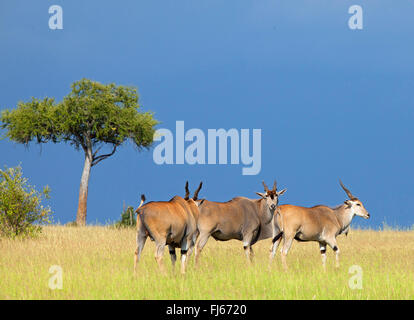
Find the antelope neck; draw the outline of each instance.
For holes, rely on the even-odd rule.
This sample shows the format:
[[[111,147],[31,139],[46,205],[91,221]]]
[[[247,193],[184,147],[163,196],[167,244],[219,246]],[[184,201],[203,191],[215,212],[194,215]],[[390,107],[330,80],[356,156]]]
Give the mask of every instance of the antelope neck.
[[[339,233],[341,233],[350,225],[354,215],[351,210],[347,209],[344,204],[334,209],[334,212],[339,223],[341,228]]]
[[[271,209],[266,206],[265,199],[259,199],[257,205],[258,203],[258,210],[260,214],[261,217],[259,218],[263,218],[264,221],[265,219],[265,224],[269,224],[272,219],[274,214],[275,213],[271,211]]]

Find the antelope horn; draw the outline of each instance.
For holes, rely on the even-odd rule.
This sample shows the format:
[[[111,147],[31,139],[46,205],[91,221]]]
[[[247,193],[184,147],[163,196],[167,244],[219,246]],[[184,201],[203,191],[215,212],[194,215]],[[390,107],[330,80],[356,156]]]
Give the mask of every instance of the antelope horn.
[[[341,186],[346,193],[348,195],[349,199],[353,199],[355,198],[352,194],[343,184],[341,180],[339,180]]]
[[[185,191],[186,191],[184,199],[187,200],[189,199],[190,194],[188,186],[188,182],[187,180],[185,187]]]
[[[198,198],[198,194],[202,187],[203,182],[200,182],[200,184],[198,188],[195,192],[193,198],[193,200],[197,200]]]
[[[276,191],[277,189],[277,183],[275,179],[273,187],[273,191]]]
[[[269,192],[269,190],[265,182],[263,181],[262,180],[263,187],[264,185],[264,190],[267,192]]]

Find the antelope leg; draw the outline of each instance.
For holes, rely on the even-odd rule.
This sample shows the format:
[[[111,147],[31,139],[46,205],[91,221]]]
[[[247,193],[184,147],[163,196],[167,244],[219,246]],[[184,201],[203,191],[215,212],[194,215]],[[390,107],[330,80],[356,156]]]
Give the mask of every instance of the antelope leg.
[[[136,238],[137,243],[137,247],[135,252],[134,261],[134,274],[136,274],[136,272],[137,264],[139,263],[142,251],[144,247],[147,237],[146,232],[139,229],[138,228],[137,236],[137,240]]]
[[[324,243],[319,243],[319,245],[322,261],[323,270],[326,271],[326,244]]]
[[[338,269],[340,265],[339,261],[339,257],[340,251],[337,245],[336,239],[334,238],[327,241],[327,243],[333,250],[336,254],[336,266]]]
[[[192,240],[193,240],[191,236],[190,236],[185,239],[184,240],[181,247],[181,273],[184,274],[185,274],[187,261],[187,254],[188,250],[191,245]]]
[[[205,234],[200,234],[195,247],[195,262],[196,266],[197,266],[199,262],[199,258],[200,254],[207,242],[209,238],[210,234],[208,233],[203,233]]]
[[[165,246],[165,242],[159,243],[157,241],[156,245],[155,258],[159,266],[161,273],[165,274],[165,270],[163,262],[163,253]]]
[[[167,247],[169,247],[169,251],[172,264],[172,267],[173,271],[175,270],[175,266],[176,260],[177,259],[176,252],[175,248],[170,245]]]
[[[278,247],[282,239],[282,233],[280,233],[280,234],[274,237],[272,241],[273,242],[270,249],[271,250],[269,262],[269,266],[270,266],[274,258]]]
[[[282,265],[285,271],[287,271],[288,267],[286,261],[286,257],[292,244],[292,243],[294,236],[290,235],[284,235],[283,238],[284,238],[282,251],[281,254]]]

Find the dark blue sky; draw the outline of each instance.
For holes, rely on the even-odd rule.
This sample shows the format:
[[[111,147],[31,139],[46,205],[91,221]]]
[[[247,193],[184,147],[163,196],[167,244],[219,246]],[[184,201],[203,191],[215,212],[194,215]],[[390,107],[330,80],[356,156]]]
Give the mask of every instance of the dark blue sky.
[[[262,170],[258,176],[241,176],[242,165],[183,165],[157,166],[152,159],[152,151],[138,152],[130,145],[121,148],[116,155],[93,167],[89,190],[88,223],[119,219],[123,203],[136,205],[142,192],[151,200],[167,200],[176,194],[183,194],[185,180],[189,180],[192,191],[202,179],[205,183],[201,195],[211,200],[225,201],[237,195],[255,197],[254,191],[262,191],[261,180],[265,179],[270,185],[276,177],[280,186],[289,188],[280,202],[308,206],[317,204],[338,205],[346,198],[338,183],[338,177],[363,201],[372,218],[368,221],[356,218],[353,225],[377,227],[384,221],[391,225],[410,226],[414,224],[414,146],[413,142],[414,96],[414,3],[410,1],[278,1],[214,0],[150,1],[24,1],[8,0],[0,2],[0,109],[14,108],[19,100],[48,96],[59,100],[69,92],[71,83],[84,77],[106,83],[111,82],[138,87],[143,110],[152,110],[162,123],[159,127],[175,130],[175,121],[184,119],[186,129],[233,128],[262,129]],[[52,190],[51,206],[55,212],[55,220],[64,223],[75,219],[83,155],[67,145],[31,145],[28,149],[3,139],[0,143],[0,165],[15,166],[21,163],[25,175],[38,187],[48,184]],[[364,30],[351,31],[348,27],[348,8],[355,3],[364,8]],[[63,30],[50,30],[48,7],[54,4],[63,6]]]

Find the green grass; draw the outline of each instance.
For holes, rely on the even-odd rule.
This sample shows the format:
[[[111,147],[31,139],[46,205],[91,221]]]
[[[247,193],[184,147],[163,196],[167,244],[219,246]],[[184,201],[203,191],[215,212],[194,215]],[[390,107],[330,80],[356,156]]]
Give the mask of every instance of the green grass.
[[[29,240],[0,240],[0,299],[414,299],[414,231],[376,231],[352,230],[348,236],[338,236],[338,244],[341,250],[341,268],[334,268],[334,253],[328,249],[327,272],[323,272],[317,243],[294,243],[288,257],[289,271],[285,273],[281,267],[279,253],[275,259],[272,268],[268,270],[268,258],[270,239],[259,242],[254,247],[256,255],[253,266],[247,265],[240,241],[218,242],[211,238],[202,253],[199,268],[195,270],[193,255],[190,260],[187,274],[183,276],[179,273],[178,259],[175,274],[171,270],[171,265],[167,248],[163,259],[169,274],[161,276],[154,258],[154,244],[148,240],[145,247],[137,275],[133,275],[133,255],[135,248],[135,231],[131,229],[118,229],[100,226],[82,228],[58,226],[45,227],[41,238]],[[63,290],[52,290],[48,287],[49,269],[54,264],[63,268]],[[353,275],[348,272],[351,265],[360,265],[363,271],[363,290],[351,289],[347,283]]]

